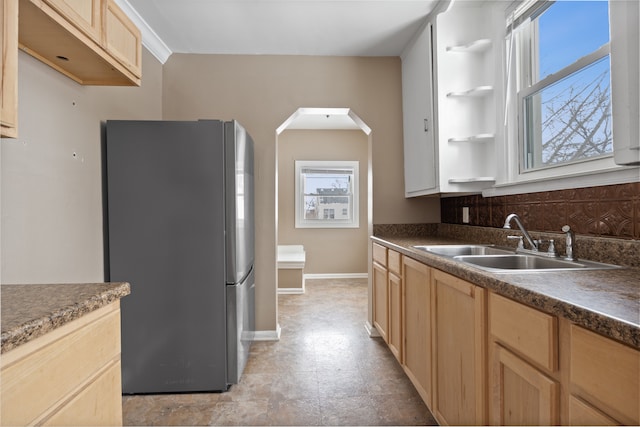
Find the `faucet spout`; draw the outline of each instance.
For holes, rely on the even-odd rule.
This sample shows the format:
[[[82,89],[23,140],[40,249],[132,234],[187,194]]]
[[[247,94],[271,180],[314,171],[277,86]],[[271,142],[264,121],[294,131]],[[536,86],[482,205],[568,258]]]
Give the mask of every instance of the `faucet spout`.
[[[518,215],[514,213],[512,213],[507,216],[503,228],[507,229],[511,229],[510,222],[514,221],[522,233],[527,242],[534,251],[538,250],[537,244],[531,236],[526,230],[523,225]]]

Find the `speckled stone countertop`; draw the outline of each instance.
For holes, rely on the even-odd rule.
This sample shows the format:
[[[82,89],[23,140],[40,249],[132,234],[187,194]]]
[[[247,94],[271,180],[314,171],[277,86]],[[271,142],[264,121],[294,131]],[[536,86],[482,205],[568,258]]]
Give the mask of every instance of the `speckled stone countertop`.
[[[440,244],[462,244],[471,242],[436,236],[430,237],[373,236],[372,240],[430,266],[439,269],[505,296],[551,314],[563,317],[574,323],[606,336],[620,341],[636,348],[640,348],[640,268],[632,267],[610,270],[541,272],[535,273],[491,273],[443,256],[432,254],[413,248],[414,245]]]
[[[125,282],[109,283],[63,284],[28,284],[20,285],[4,284],[0,286],[1,318],[1,349],[0,353],[4,353],[45,334],[88,313],[107,305],[129,294],[131,286]]]

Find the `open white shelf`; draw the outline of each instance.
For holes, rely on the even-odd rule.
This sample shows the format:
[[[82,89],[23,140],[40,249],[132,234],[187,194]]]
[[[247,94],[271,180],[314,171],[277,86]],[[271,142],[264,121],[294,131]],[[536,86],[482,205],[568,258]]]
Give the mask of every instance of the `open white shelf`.
[[[493,134],[476,134],[478,135],[474,135],[465,137],[453,137],[448,139],[448,142],[485,142],[493,140],[496,136]]]
[[[484,52],[488,50],[491,46],[492,42],[490,39],[479,39],[463,45],[451,46],[446,47],[446,52]]]
[[[453,98],[476,97],[482,97],[487,96],[493,92],[493,86],[487,86],[480,86],[465,91],[455,92],[450,92],[446,94],[446,97]]]

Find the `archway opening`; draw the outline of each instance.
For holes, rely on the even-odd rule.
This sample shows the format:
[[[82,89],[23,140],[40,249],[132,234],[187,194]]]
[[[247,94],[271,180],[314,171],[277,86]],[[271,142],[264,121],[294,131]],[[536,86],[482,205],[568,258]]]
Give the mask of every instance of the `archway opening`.
[[[359,227],[364,232],[366,241],[373,231],[372,139],[372,129],[349,108],[299,108],[276,129],[276,163],[275,167],[276,175],[275,213],[276,245],[280,244],[281,233],[280,226],[280,218],[286,219],[288,228],[293,228],[290,224],[293,209],[288,209],[293,204],[287,199],[287,212],[279,212],[281,204],[281,197],[293,198],[293,191],[286,190],[287,194],[280,194],[281,180],[286,179],[288,188],[293,186],[288,182],[294,180],[294,174],[289,172],[292,167],[287,165],[287,177],[281,176],[280,153],[281,149],[290,149],[293,138],[289,137],[293,132],[283,133],[288,130],[295,131],[295,136],[302,135],[313,144],[317,137],[312,138],[310,131],[330,131],[323,135],[350,135],[346,138],[340,137],[343,142],[365,140],[366,149],[360,164],[360,175],[366,178],[360,181],[360,194],[366,201],[363,206],[364,215]],[[366,277],[370,278],[370,245],[366,244]],[[363,272],[351,274],[337,275],[332,272],[326,276],[335,277],[362,277]],[[332,150],[328,143],[326,147],[318,147],[319,150]],[[292,156],[297,155],[292,153],[286,160],[292,162]],[[289,241],[285,244],[299,243]],[[276,278],[276,289],[279,282]],[[278,315],[276,306],[276,319]],[[311,274],[315,277],[322,276]]]

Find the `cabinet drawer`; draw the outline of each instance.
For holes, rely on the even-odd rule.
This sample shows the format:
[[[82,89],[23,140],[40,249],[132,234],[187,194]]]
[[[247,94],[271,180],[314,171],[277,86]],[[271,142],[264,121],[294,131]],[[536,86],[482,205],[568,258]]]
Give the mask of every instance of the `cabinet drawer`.
[[[60,399],[75,391],[82,384],[86,382],[108,363],[120,355],[120,310],[113,304],[83,317],[3,355],[1,401],[2,412],[1,425],[25,425],[33,422],[60,404]],[[51,340],[48,336],[56,336],[56,340]],[[14,358],[17,353],[20,357]],[[91,318],[91,323],[86,322]]]
[[[386,267],[387,265],[387,248],[383,246],[376,243],[373,243],[372,255],[373,259],[373,260]]]
[[[43,423],[44,426],[60,426],[83,425],[115,426],[122,425],[121,369],[120,362],[116,361],[112,363],[84,388],[77,393],[70,401]]]
[[[490,292],[489,301],[489,331],[492,336],[506,346],[516,351],[527,358],[552,372],[556,371],[558,364],[558,344],[557,321],[555,317]]]
[[[396,274],[399,278],[402,274],[401,258],[401,254],[392,250],[388,250],[388,261],[387,265],[389,271]]]
[[[640,352],[632,348],[601,336],[576,325],[571,325],[571,348],[570,379],[572,387],[572,393],[579,396],[605,413],[624,423],[637,425],[640,421]]]
[[[619,425],[616,421],[594,408],[580,399],[573,396],[569,396],[569,425],[584,426],[588,426],[592,425],[596,426],[615,425]]]

